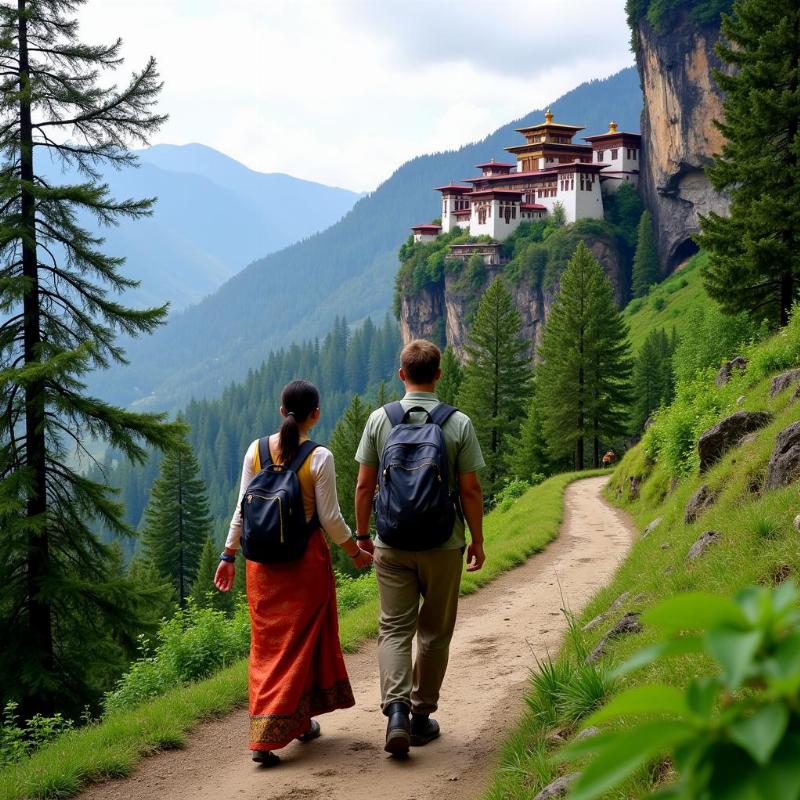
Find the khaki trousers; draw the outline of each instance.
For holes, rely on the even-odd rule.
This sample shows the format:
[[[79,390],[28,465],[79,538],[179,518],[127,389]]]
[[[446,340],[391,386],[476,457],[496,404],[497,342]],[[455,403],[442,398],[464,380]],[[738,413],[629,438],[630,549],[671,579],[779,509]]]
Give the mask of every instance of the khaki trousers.
[[[441,686],[447,667],[450,643],[456,620],[460,582],[463,564],[463,549],[439,549],[423,551],[405,551],[392,548],[376,547],[374,561],[381,606],[378,646],[382,705],[382,709],[399,700],[410,706],[413,713],[430,714],[436,710]],[[412,643],[415,633],[417,637],[416,660],[412,667]]]

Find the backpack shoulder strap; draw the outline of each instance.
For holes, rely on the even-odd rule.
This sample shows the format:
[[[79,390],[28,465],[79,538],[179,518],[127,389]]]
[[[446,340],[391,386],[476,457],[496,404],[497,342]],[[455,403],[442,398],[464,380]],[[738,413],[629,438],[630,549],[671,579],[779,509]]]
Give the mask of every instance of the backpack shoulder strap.
[[[444,403],[440,403],[429,412],[430,420],[441,428],[445,423],[458,409]]]
[[[258,447],[259,465],[262,470],[267,466],[273,464],[273,460],[271,456],[269,445],[269,436],[258,439]]]
[[[320,446],[318,443],[308,440],[300,445],[297,453],[291,463],[287,465],[288,469],[296,473],[297,473],[315,449],[316,449]]]
[[[394,427],[402,423],[405,418],[406,412],[400,400],[383,406],[383,409],[387,416],[392,427]]]

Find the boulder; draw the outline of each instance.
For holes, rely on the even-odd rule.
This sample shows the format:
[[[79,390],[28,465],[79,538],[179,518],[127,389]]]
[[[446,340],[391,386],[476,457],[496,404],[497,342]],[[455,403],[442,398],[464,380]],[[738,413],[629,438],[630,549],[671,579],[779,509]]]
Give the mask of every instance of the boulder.
[[[657,517],[648,524],[644,530],[642,536],[644,538],[648,537],[661,523],[663,521],[663,517]]]
[[[728,383],[732,376],[734,370],[743,370],[747,367],[748,361],[744,356],[737,356],[723,365],[716,376],[715,383],[718,388]]]
[[[588,632],[592,630],[600,624],[605,621],[608,615],[601,613],[592,619],[583,626],[582,629],[583,632]]]
[[[769,394],[771,399],[792,385],[800,382],[800,368],[789,370],[774,377],[771,383]]]
[[[718,493],[710,489],[707,484],[703,484],[693,495],[687,503],[684,514],[684,520],[687,525],[692,523],[699,517],[701,513],[708,509],[716,500]]]
[[[771,416],[768,412],[750,411],[738,411],[725,418],[701,434],[698,443],[698,448],[701,472],[705,471],[718,461],[727,451],[739,444],[746,435],[763,427],[771,421]]]
[[[609,642],[621,636],[640,632],[642,628],[639,618],[640,616],[639,612],[627,612],[617,623],[606,636],[602,638],[591,654],[587,656],[586,663],[591,664],[596,662],[602,657]]]
[[[575,738],[577,741],[592,737],[600,733],[600,729],[594,726],[589,726],[583,730],[578,733]]]
[[[778,434],[767,468],[765,484],[765,489],[773,489],[782,488],[800,477],[800,420],[789,426]]]
[[[572,782],[578,777],[577,773],[559,777],[538,793],[533,800],[550,800],[553,798],[561,798],[566,796]]]
[[[721,533],[711,530],[703,533],[690,549],[686,557],[686,562],[692,562],[696,560],[705,553],[708,548],[719,541],[721,537]]]

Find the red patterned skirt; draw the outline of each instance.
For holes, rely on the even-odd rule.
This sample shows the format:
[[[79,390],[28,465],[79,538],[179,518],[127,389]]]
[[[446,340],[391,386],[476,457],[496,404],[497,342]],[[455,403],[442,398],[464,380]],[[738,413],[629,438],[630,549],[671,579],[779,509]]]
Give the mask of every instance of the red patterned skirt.
[[[300,560],[284,564],[263,564],[247,561],[247,594],[251,620],[251,644],[249,670],[250,749],[262,751],[280,749],[308,730],[312,717],[339,709],[352,707],[355,703],[340,646],[334,577],[328,545],[321,530],[311,536],[306,552]]]

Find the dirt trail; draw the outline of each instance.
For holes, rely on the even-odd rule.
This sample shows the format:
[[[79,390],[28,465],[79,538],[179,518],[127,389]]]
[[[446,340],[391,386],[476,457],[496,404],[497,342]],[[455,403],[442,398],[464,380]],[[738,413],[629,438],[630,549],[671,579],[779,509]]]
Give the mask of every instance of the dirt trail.
[[[412,757],[404,762],[391,759],[382,751],[385,718],[380,714],[376,646],[372,641],[346,659],[358,706],[321,717],[323,737],[307,745],[294,743],[283,750],[281,766],[266,770],[251,763],[246,746],[248,718],[244,709],[202,726],[192,734],[186,750],[166,752],[145,760],[128,779],[99,785],[81,795],[80,800],[285,800],[431,800],[475,798],[484,788],[504,735],[523,711],[522,695],[534,654],[541,657],[557,649],[565,628],[561,592],[570,610],[579,611],[596,590],[609,580],[631,542],[632,529],[626,517],[605,503],[600,494],[605,477],[580,480],[566,489],[566,511],[560,535],[545,551],[462,602],[438,715],[443,731],[441,738],[425,747],[412,749]]]

